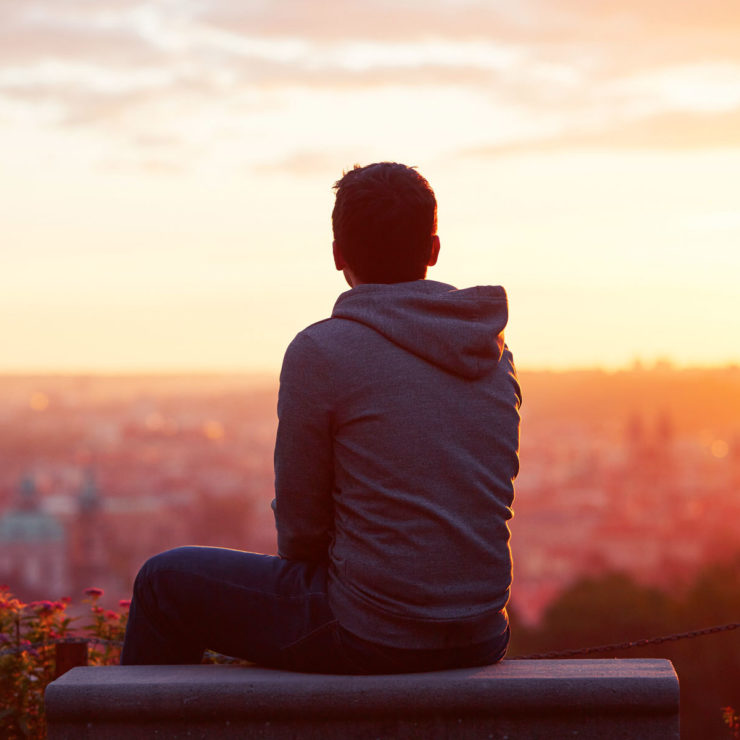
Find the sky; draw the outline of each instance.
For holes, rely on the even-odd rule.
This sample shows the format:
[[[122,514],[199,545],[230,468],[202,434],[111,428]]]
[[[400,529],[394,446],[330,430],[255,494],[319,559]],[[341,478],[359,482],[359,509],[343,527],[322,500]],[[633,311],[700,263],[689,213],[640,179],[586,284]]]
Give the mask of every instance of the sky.
[[[680,366],[739,363],[740,353],[740,4],[729,0],[505,0],[0,0],[0,372],[278,371],[286,345],[305,325],[326,317],[345,285],[331,260],[332,185],[351,165],[387,160],[413,165],[429,180],[439,199],[440,260],[428,277],[457,285],[502,284],[510,297],[508,341],[520,368],[619,367],[668,359]]]

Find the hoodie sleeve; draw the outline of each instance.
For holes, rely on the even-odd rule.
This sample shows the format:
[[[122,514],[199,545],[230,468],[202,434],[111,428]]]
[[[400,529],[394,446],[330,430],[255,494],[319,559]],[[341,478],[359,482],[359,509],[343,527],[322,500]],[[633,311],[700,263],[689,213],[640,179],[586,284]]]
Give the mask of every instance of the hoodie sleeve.
[[[278,405],[279,422],[275,450],[275,498],[272,504],[275,515],[278,539],[278,553],[283,558],[315,562],[327,560],[334,524],[332,493],[334,479],[329,380],[326,364],[313,340],[303,332],[296,337],[286,351],[281,372]]]

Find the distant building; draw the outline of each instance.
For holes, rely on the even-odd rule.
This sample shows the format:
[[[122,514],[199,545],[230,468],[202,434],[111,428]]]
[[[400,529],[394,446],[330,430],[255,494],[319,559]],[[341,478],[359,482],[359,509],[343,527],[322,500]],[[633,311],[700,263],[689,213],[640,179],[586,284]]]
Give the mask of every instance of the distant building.
[[[65,529],[55,517],[43,511],[34,480],[27,474],[20,482],[15,500],[8,511],[0,519],[0,582],[8,584],[13,592],[26,601],[59,598],[66,593],[70,585],[67,564],[67,541]]]
[[[87,469],[77,501],[77,513],[72,526],[72,546],[70,550],[70,558],[74,582],[73,585],[75,593],[81,593],[85,588],[98,587],[107,582],[108,576],[108,552],[107,529],[103,515],[103,501],[92,470]]]

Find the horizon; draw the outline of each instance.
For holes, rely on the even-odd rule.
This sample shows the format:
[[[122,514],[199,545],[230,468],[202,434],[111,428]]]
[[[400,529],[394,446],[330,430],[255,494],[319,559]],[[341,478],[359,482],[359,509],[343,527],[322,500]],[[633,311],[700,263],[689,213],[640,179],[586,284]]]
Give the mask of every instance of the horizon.
[[[69,379],[149,379],[158,380],[191,378],[195,379],[240,378],[256,384],[278,383],[280,367],[273,369],[235,368],[219,368],[215,367],[195,368],[176,368],[145,368],[107,369],[73,368],[0,369],[0,380]],[[550,367],[517,365],[517,375],[552,374],[593,374],[616,375],[628,373],[671,373],[740,372],[740,363],[732,362],[709,364],[678,364],[667,358],[660,357],[651,361],[635,358],[628,364],[613,367],[593,365]]]

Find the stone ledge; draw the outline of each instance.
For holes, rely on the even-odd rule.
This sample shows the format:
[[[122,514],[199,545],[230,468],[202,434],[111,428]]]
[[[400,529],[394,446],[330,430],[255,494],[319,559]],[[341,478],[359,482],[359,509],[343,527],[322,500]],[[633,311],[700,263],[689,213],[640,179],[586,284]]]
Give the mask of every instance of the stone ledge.
[[[611,660],[509,661],[481,668],[383,676],[342,676],[292,673],[254,667],[218,666],[121,666],[75,668],[48,686],[45,698],[50,738],[185,737],[320,738],[484,738],[525,737],[678,738],[679,689],[677,675],[667,660]]]

